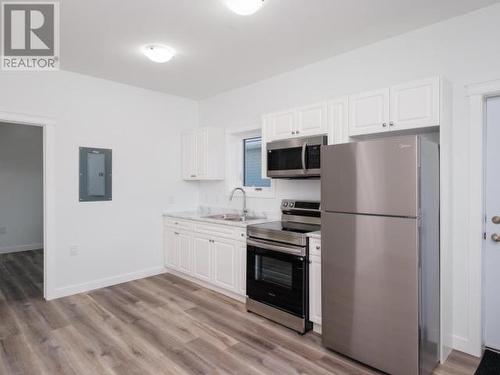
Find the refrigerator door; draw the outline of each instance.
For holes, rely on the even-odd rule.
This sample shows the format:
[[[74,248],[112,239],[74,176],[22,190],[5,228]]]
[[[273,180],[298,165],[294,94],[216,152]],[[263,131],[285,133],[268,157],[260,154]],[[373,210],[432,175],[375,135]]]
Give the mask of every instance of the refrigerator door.
[[[418,213],[418,136],[404,136],[390,138],[329,146],[322,147],[322,178],[321,182],[322,190],[322,210],[332,212],[361,213],[408,217],[416,217]]]
[[[390,374],[417,375],[419,370],[418,247],[418,234],[417,219],[334,213],[325,213],[322,219],[324,231],[322,231],[322,333],[324,346]]]

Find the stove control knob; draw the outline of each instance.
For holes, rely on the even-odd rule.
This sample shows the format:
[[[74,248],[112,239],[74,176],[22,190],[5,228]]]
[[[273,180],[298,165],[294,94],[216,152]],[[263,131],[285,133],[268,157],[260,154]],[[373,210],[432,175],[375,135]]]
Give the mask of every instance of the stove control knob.
[[[286,207],[288,206],[288,202],[283,202],[283,206]]]
[[[290,207],[293,208],[294,207],[294,203],[292,202],[290,202]]]

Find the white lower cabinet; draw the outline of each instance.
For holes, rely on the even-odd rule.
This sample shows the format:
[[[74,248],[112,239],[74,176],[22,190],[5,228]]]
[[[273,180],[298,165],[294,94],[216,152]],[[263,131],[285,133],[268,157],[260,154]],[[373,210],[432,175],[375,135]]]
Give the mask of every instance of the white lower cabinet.
[[[224,288],[237,292],[237,279],[236,274],[238,270],[238,265],[236,261],[238,256],[237,251],[237,246],[233,241],[213,240],[212,246],[213,252],[214,278],[214,283]]]
[[[246,293],[246,237],[242,228],[219,225],[193,223],[191,231],[180,231],[173,227],[172,219],[165,219],[164,239],[165,259],[165,267],[172,270],[188,276],[193,279],[203,281],[203,285],[210,287],[212,285],[220,290],[224,290],[243,297]],[[217,234],[215,236],[207,233]]]
[[[310,256],[310,268],[309,291],[309,304],[310,312],[309,310],[310,320],[314,323],[320,325],[322,324],[321,305],[321,258],[318,256]]]
[[[203,236],[193,235],[193,251],[194,265],[193,276],[206,281],[210,281],[212,278],[212,251],[211,240]]]

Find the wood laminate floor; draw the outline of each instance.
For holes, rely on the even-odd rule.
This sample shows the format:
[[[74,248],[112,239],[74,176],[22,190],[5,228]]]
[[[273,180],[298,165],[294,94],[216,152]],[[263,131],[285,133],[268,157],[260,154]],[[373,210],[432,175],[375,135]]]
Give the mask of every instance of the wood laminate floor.
[[[42,300],[42,251],[0,255],[0,374],[141,374],[355,374],[364,375],[377,373],[372,370],[323,348],[318,335],[312,333],[302,336],[260,317],[246,312],[243,304],[168,274],[135,281],[87,293],[48,302]],[[474,373],[479,360],[454,352],[448,361],[434,372],[440,375],[466,375]]]

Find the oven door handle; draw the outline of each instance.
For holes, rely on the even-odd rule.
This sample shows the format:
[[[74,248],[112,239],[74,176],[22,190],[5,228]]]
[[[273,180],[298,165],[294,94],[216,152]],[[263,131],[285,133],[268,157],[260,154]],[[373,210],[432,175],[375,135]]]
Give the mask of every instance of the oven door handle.
[[[303,146],[302,147],[302,156],[301,154],[302,160],[302,166],[303,172],[305,175],[307,167],[306,164],[306,156],[307,142],[304,142]]]
[[[247,245],[253,246],[264,249],[284,253],[300,256],[305,256],[306,254],[305,248],[302,247],[277,245],[277,244],[266,241],[251,239],[247,239]]]

